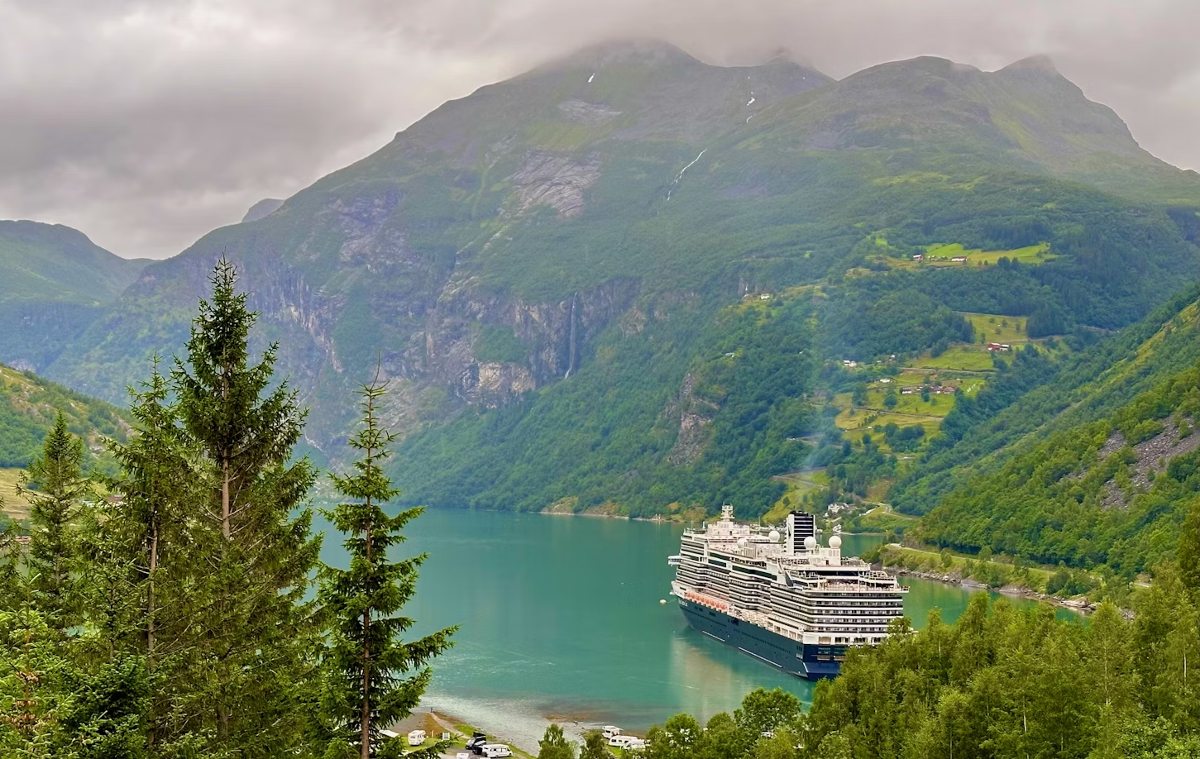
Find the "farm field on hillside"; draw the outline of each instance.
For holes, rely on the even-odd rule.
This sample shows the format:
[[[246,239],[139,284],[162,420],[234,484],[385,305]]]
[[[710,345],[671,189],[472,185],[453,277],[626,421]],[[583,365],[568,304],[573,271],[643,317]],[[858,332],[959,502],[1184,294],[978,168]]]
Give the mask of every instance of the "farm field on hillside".
[[[943,353],[939,356],[923,355],[913,361],[914,368],[925,369],[942,369],[979,372],[991,372],[994,368],[992,356],[983,345],[957,343],[952,345]]]
[[[924,263],[931,265],[963,265],[951,260],[956,257],[967,256],[966,265],[997,264],[1001,258],[1019,261],[1024,264],[1039,264],[1057,257],[1049,251],[1049,245],[1045,243],[1007,250],[984,251],[980,249],[966,249],[963,245],[956,243],[944,245],[931,245],[927,247]]]
[[[15,519],[26,519],[29,514],[29,503],[17,495],[16,488],[20,475],[24,470],[13,468],[0,469],[0,509],[5,514]]]
[[[915,270],[924,267],[949,267],[997,265],[1002,257],[1028,265],[1039,265],[1058,257],[1050,249],[1049,244],[1045,243],[1015,249],[986,251],[978,248],[969,249],[958,243],[951,244],[934,244],[926,246],[922,261],[909,256],[899,257],[893,256],[872,256],[872,260],[878,260],[893,269]],[[888,242],[880,237],[875,243],[883,250],[888,250]],[[952,259],[965,257],[966,261],[956,261]]]
[[[970,321],[975,332],[977,342],[983,345],[992,342],[1014,345],[1030,342],[1026,332],[1026,326],[1027,318],[1022,316],[1006,316],[990,314],[972,313],[962,313],[962,316]]]

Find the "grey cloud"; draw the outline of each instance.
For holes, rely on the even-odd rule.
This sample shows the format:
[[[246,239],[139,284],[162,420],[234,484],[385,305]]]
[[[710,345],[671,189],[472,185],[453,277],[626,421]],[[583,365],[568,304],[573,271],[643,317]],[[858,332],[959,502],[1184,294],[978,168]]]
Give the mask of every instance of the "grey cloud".
[[[1187,0],[910,0],[744,0],[153,0],[0,0],[0,217],[34,218],[74,225],[122,255],[162,257],[174,254],[212,227],[235,222],[260,197],[289,195],[320,176],[368,153],[440,103],[587,44],[624,36],[663,37],[714,63],[760,61],[780,48],[836,77],[877,63],[919,55],[938,55],[992,70],[1029,54],[1046,53],[1093,98],[1116,108],[1146,148],[1177,165],[1200,168],[1200,51],[1190,31],[1200,25],[1200,4]]]

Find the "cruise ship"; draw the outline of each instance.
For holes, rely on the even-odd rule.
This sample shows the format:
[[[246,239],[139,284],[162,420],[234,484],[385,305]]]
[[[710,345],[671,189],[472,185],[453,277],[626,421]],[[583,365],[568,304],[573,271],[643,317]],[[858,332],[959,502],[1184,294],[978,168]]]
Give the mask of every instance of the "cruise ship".
[[[671,590],[690,625],[700,632],[792,674],[811,679],[836,677],[848,647],[877,644],[888,636],[889,622],[903,615],[902,600],[907,589],[885,572],[877,571],[857,557],[841,557],[841,538],[835,534],[824,548],[818,545],[813,515],[795,512],[787,516],[784,535],[775,529],[735,522],[732,507],[725,505],[719,519],[707,522],[700,530],[686,530],[682,537],[680,553],[667,561],[678,569]]]

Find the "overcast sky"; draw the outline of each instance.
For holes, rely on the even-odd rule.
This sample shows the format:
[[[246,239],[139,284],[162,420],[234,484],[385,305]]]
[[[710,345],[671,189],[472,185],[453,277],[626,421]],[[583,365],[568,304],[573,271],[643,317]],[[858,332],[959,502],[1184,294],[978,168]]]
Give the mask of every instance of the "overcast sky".
[[[794,58],[839,78],[876,63],[922,55],[942,56],[990,70],[1031,54],[1045,53],[1092,98],[1116,108],[1145,148],[1177,166],[1200,169],[1200,2],[1191,0],[669,0],[0,0],[0,218],[26,218],[75,226],[112,251],[128,257],[168,257],[212,228],[236,222],[258,198],[289,196],[317,178],[371,152],[440,103],[592,42],[631,36],[663,38],[712,63],[755,63],[786,47]]]

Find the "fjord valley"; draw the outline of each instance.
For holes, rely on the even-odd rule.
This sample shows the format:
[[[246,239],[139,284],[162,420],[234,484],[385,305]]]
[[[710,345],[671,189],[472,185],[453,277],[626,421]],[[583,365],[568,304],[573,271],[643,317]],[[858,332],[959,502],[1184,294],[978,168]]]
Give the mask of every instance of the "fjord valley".
[[[428,702],[534,726],[572,714],[588,726],[609,714],[649,729],[645,757],[1193,756],[1199,739],[1200,642],[1200,179],[1143,151],[1123,121],[1038,56],[989,72],[932,56],[880,64],[837,80],[781,55],[755,66],[712,66],[667,43],[643,40],[595,45],[441,105],[373,153],[282,200],[266,199],[162,262],[124,261],[63,226],[0,221],[0,480],[6,515],[0,537],[0,636],[12,671],[0,674],[0,747],[77,756],[385,756],[401,745],[385,733]],[[706,588],[702,562],[667,555],[726,503],[757,525],[705,527],[714,551],[762,563],[758,590],[807,581],[888,595],[882,616],[868,597],[855,611],[876,619],[868,635],[815,639],[804,671],[837,679],[802,686],[783,676],[800,640],[759,609],[726,614],[725,624],[767,620],[779,633],[754,661],[684,628],[676,604],[709,622],[732,605]],[[995,600],[983,587],[1040,593],[1094,612],[1088,623],[1030,600]],[[883,568],[974,585],[978,592],[881,574]],[[541,745],[543,759],[576,755],[552,728]],[[430,738],[409,755],[432,759],[449,745]],[[675,565],[693,573],[685,591],[669,585]],[[610,756],[589,732],[582,756]],[[562,519],[574,514],[660,521]]]
[[[176,257],[152,265],[86,324],[63,332],[56,355],[8,349],[0,357],[115,403],[156,353],[176,354],[213,262],[223,254],[236,263],[262,321],[258,342],[280,341],[280,366],[311,410],[304,440],[318,460],[338,462],[353,413],[349,391],[380,361],[391,391],[383,414],[404,440],[395,462],[411,503],[646,516],[701,513],[729,500],[748,515],[844,500],[886,501],[894,482],[898,509],[915,515],[1019,436],[971,447],[1002,412],[1029,392],[1052,393],[1115,350],[1136,351],[1135,338],[1111,335],[1146,318],[1195,277],[1200,179],[1142,151],[1115,112],[1089,100],[1046,59],[1030,59],[990,73],[932,57],[879,65],[837,81],[783,58],[746,68],[710,66],[667,44],[644,41],[596,46],[442,106],[373,154],[281,202],[258,207],[243,223],[216,230]],[[1130,388],[1114,387],[1111,403],[1134,400]],[[1037,418],[1015,408],[1009,414],[1050,424],[1052,410]]]

